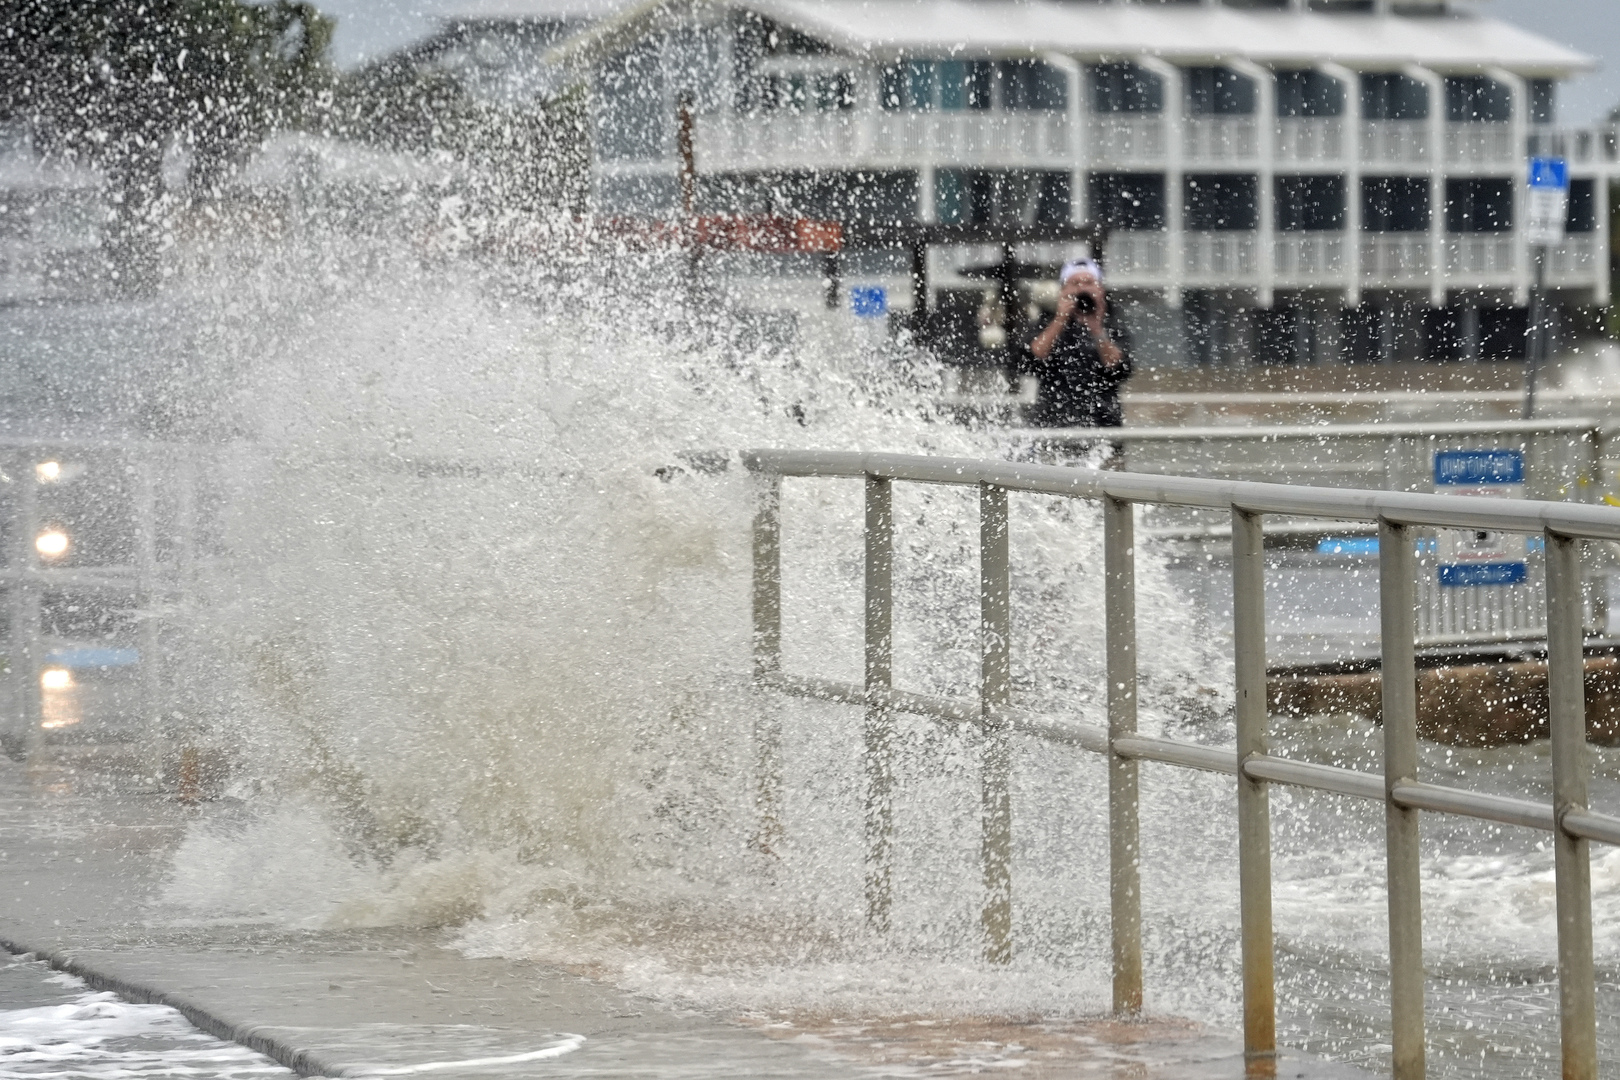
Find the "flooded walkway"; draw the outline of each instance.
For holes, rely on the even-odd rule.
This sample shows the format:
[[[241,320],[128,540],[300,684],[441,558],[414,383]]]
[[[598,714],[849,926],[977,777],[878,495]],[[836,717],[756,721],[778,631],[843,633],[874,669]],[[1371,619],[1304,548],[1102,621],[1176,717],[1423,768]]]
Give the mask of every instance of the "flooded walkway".
[[[33,953],[85,978],[87,987],[36,964],[12,962],[0,975],[0,1028],[33,1025],[39,1046],[83,1047],[83,1060],[63,1058],[39,1075],[165,1075],[173,1069],[214,1076],[327,1075],[331,1076],[790,1077],[961,1075],[1008,1068],[1039,1077],[1237,1078],[1242,1072],[1238,1042],[1229,1035],[1174,1021],[1021,1023],[907,1017],[763,1016],[710,1017],[623,993],[585,974],[508,960],[470,959],[447,947],[439,930],[295,930],[248,923],[202,923],[165,910],[158,899],[170,854],[191,821],[229,807],[185,808],[165,796],[108,789],[90,790],[71,771],[0,764],[0,831],[8,886],[0,897],[0,939],[16,953]],[[1363,1075],[1341,1067],[1286,1059],[1281,1076],[1344,1077]],[[201,1040],[172,1012],[149,1005],[169,1005],[209,1032],[266,1054],[271,1061],[212,1040]]]

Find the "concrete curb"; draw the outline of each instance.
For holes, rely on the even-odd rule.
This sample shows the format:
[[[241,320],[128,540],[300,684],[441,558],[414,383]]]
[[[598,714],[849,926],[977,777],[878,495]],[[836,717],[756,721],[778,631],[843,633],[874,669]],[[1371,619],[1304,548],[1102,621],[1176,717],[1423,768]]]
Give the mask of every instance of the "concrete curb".
[[[45,962],[55,969],[78,977],[97,990],[109,991],[135,1003],[166,1005],[179,1012],[196,1027],[220,1039],[236,1043],[262,1054],[304,1077],[336,1077],[351,1075],[342,1067],[324,1060],[315,1052],[292,1045],[260,1025],[233,1021],[178,995],[87,965],[68,952],[30,946],[0,933],[0,947],[14,954],[32,956]]]

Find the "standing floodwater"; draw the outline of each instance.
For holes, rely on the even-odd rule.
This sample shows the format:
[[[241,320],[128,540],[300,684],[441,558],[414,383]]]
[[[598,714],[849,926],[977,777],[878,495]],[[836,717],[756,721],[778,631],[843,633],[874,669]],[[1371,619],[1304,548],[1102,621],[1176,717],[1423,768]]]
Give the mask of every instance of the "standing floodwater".
[[[227,1080],[268,1080],[298,1075],[255,1052],[197,1031],[178,1011],[163,1005],[129,1004],[111,993],[91,991],[76,977],[51,972],[42,961],[8,957],[0,962],[0,1075],[10,1078],[49,1077],[91,1080],[151,1076],[197,1075]]]

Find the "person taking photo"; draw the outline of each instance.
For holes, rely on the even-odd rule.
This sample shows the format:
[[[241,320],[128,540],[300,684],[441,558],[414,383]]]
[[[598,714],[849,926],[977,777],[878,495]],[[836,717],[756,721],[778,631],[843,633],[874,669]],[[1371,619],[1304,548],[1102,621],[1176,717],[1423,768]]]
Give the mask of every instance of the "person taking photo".
[[[1089,258],[1066,262],[1060,272],[1058,305],[1053,317],[1026,346],[1025,372],[1036,377],[1038,384],[1036,402],[1028,418],[1031,424],[1043,427],[1119,427],[1124,419],[1118,392],[1133,371],[1128,332],[1119,324],[1104,289],[1100,264]]]

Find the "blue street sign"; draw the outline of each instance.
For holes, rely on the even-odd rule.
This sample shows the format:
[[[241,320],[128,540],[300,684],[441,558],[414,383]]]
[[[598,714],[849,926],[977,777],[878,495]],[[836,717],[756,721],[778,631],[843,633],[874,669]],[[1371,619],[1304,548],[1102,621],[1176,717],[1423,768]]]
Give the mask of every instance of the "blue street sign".
[[[1529,164],[1529,185],[1531,189],[1542,189],[1567,190],[1569,185],[1567,160],[1557,157],[1532,157]]]
[[[1434,483],[1438,486],[1475,486],[1497,484],[1524,484],[1524,453],[1517,449],[1439,451],[1434,456]]]
[[[1379,551],[1379,541],[1377,537],[1324,537],[1319,539],[1316,550],[1320,554],[1353,555],[1377,555]]]
[[[1487,586],[1502,586],[1522,584],[1527,578],[1527,566],[1523,561],[1495,563],[1461,564],[1443,565],[1439,567],[1439,584],[1444,587]]]
[[[1442,530],[1438,537],[1438,582],[1442,587],[1509,586],[1525,583],[1527,572],[1521,541],[1494,530]],[[1434,455],[1434,482],[1436,492],[1515,498],[1523,497],[1525,474],[1524,452],[1520,449],[1494,448],[1437,451]]]
[[[888,311],[886,289],[881,286],[868,286],[852,286],[849,291],[851,312],[857,317],[876,318],[886,315]]]

